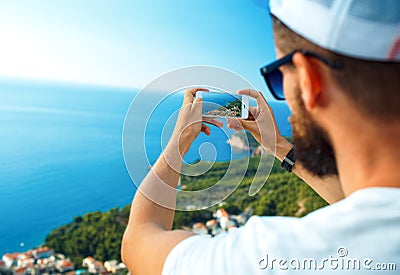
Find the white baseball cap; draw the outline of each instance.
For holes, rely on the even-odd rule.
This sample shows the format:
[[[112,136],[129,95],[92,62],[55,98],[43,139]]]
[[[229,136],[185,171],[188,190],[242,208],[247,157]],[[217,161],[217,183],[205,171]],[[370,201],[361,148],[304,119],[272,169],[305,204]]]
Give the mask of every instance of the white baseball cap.
[[[340,54],[360,59],[379,61],[400,61],[400,0],[270,0],[270,13],[276,17],[289,28],[306,39],[321,47]]]

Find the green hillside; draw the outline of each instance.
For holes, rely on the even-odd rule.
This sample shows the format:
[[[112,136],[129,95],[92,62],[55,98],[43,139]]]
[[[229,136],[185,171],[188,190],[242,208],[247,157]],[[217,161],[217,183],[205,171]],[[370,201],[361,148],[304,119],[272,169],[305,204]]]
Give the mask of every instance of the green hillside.
[[[75,217],[73,221],[52,231],[46,238],[45,245],[52,248],[56,251],[65,255],[70,258],[73,263],[78,267],[82,264],[82,259],[87,256],[91,256],[98,260],[104,261],[114,259],[120,260],[120,249],[122,236],[128,221],[130,206],[127,206],[120,210],[116,208],[106,212],[97,212],[88,213],[81,217]]]
[[[254,210],[254,215],[269,216],[294,216],[301,217],[317,209],[327,205],[325,201],[297,176],[282,169],[279,162],[275,161],[270,174],[263,187],[255,196],[249,196],[248,192],[259,164],[260,156],[255,156],[250,159],[247,171],[245,176],[238,188],[226,199],[223,207],[231,214],[238,214],[251,206]],[[182,177],[181,180],[182,185],[186,191],[193,190],[201,190],[211,186],[221,178],[228,167],[229,163],[215,163],[210,171],[203,175],[194,177]],[[212,207],[205,210],[192,212],[182,211],[177,211],[175,215],[174,227],[190,226],[196,222],[203,222],[211,218],[213,211],[219,207]],[[233,166],[239,167],[244,164],[239,160],[234,162]]]

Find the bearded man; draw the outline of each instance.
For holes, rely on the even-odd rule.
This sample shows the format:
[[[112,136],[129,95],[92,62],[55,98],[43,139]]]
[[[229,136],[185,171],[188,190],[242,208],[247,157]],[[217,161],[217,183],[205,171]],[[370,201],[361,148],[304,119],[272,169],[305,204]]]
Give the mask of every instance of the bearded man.
[[[294,146],[281,137],[275,123],[269,119],[270,110],[262,94],[251,89],[238,92],[256,99],[259,106],[250,110],[252,114],[247,120],[229,120],[229,126],[234,129],[247,129],[266,150],[276,154],[285,169],[299,176],[331,204],[302,218],[284,217],[252,217],[245,226],[214,238],[209,238],[184,231],[171,231],[174,211],[161,207],[148,199],[138,191],[132,204],[130,220],[123,240],[122,253],[123,259],[133,274],[310,274],[310,270],[318,270],[323,274],[366,274],[366,270],[374,274],[394,274],[400,267],[400,155],[400,81],[400,0],[271,0],[270,7],[278,60],[260,69],[275,99],[286,100],[292,112],[290,119],[293,130]],[[171,168],[171,163],[179,166],[180,157],[185,154],[193,141],[201,131],[209,133],[209,128],[201,123],[202,100],[194,99],[197,88],[187,91],[174,133],[166,149],[140,187],[154,189],[166,184],[174,189],[178,185],[179,172]],[[174,201],[173,193],[168,199]]]

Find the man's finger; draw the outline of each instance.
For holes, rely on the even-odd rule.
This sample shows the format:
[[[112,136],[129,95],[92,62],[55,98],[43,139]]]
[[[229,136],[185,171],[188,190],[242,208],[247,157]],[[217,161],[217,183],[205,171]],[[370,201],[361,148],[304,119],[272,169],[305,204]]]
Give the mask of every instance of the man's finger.
[[[190,89],[186,90],[184,97],[184,101],[183,103],[184,105],[193,103],[194,99],[195,96],[197,91],[209,91],[208,89],[202,88],[192,88],[194,89]]]
[[[202,124],[201,131],[202,132],[209,136],[210,134],[210,128],[204,124]]]
[[[240,127],[233,125],[228,124],[228,128],[229,128],[235,131],[242,131],[243,129],[243,127]]]
[[[246,121],[239,119],[235,119],[229,118],[228,120],[227,118],[228,126],[228,127],[234,130],[239,131],[246,129],[245,125]]]
[[[204,118],[202,119],[204,123],[212,124],[213,125],[220,128],[223,127],[224,123],[221,121],[220,120],[206,117],[202,117]]]
[[[236,125],[236,127],[241,124],[240,123],[238,120],[238,119],[229,118],[227,119],[228,127],[231,126],[235,127]]]

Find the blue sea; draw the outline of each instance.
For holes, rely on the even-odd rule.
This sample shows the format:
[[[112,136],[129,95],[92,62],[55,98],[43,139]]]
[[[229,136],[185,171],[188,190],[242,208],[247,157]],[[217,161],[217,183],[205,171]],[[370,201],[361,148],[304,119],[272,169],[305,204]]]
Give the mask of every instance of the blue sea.
[[[0,79],[0,250],[0,256],[7,252],[25,251],[43,243],[46,236],[51,230],[72,221],[74,217],[92,211],[106,211],[112,208],[126,206],[132,199],[136,189],[125,167],[122,149],[122,134],[125,115],[138,90],[131,89],[26,81],[11,79]],[[159,106],[150,120],[146,134],[146,151],[148,159],[138,157],[134,172],[137,178],[143,178],[162,150],[160,146],[153,146],[159,143],[162,133],[162,128],[169,114],[181,104],[183,94],[177,94]],[[245,153],[232,151],[228,144],[225,132],[231,135],[232,131],[226,129],[222,130],[212,127],[212,134],[209,138],[203,134],[196,140],[186,158],[189,163],[198,159],[224,161],[229,160],[232,152],[234,158],[243,158]],[[288,111],[285,105],[272,104],[282,134],[290,134],[290,128],[287,122]],[[153,108],[157,92],[148,92],[148,103],[133,107],[146,109]],[[140,155],[143,145],[139,144],[128,153]],[[199,147],[203,142],[208,142],[218,148],[217,152],[210,146]],[[142,137],[144,132],[138,130],[129,138]],[[139,116],[138,120],[147,120]]]

